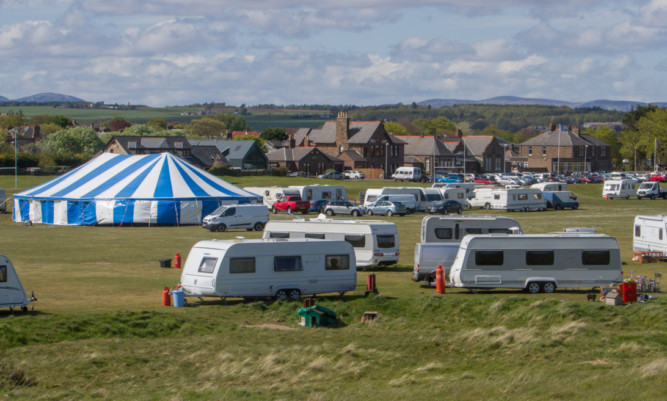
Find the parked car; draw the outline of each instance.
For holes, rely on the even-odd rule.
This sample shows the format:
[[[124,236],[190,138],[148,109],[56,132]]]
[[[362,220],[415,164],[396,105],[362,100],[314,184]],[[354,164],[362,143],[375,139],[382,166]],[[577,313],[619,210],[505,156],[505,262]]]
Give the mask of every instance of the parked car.
[[[310,203],[310,207],[308,211],[310,212],[321,213],[323,212],[325,207],[329,202],[329,200],[325,199],[320,199]]]
[[[460,183],[464,182],[464,176],[461,174],[448,174],[438,180],[438,182],[443,183]]]
[[[335,171],[331,171],[326,173],[318,175],[317,178],[320,179],[334,179],[339,180],[343,179],[343,174],[339,172]]]
[[[353,170],[347,170],[343,172],[343,174],[344,178],[349,179],[364,179],[365,177],[365,173],[359,171]]]
[[[455,200],[448,200],[446,201],[439,201],[434,203],[429,209],[429,213],[436,214],[447,214],[452,213],[463,214],[463,208],[462,204]]]
[[[324,207],[323,211],[326,215],[331,216],[338,214],[346,214],[351,215],[356,217],[365,214],[365,209],[363,206],[354,204],[354,203],[347,201],[331,201]]]
[[[650,175],[650,181],[656,182],[655,181],[661,182],[665,182],[665,178],[663,175],[654,173]]]
[[[382,215],[386,215],[389,217],[396,214],[403,216],[407,213],[407,207],[403,203],[385,200],[381,200],[370,204],[366,207],[367,211],[367,215],[371,216],[375,214]]]
[[[483,175],[479,177],[474,181],[476,183],[488,185],[494,185],[498,183],[493,179],[491,177],[483,176]]]
[[[287,177],[306,177],[308,176],[306,172],[300,171],[295,171],[297,172],[292,172],[287,174]]]

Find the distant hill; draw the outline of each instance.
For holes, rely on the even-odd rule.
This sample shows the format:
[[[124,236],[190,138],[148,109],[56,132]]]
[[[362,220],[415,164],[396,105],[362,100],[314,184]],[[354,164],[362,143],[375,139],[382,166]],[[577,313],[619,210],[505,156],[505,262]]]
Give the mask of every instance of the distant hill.
[[[42,93],[18,99],[10,100],[16,102],[45,103],[60,102],[85,102],[85,100],[72,96],[54,93]]]
[[[585,102],[569,102],[551,99],[529,98],[524,98],[512,96],[501,96],[493,98],[475,101],[471,100],[453,99],[430,99],[417,103],[423,105],[429,105],[436,108],[448,106],[472,104],[509,105],[536,105],[557,106],[555,107],[566,106],[572,108],[593,108],[597,107],[605,110],[628,111],[639,105],[646,106],[648,103],[631,101],[596,100]],[[652,102],[651,104],[661,107],[667,107],[667,102]]]
[[[8,101],[9,99],[5,97],[1,96],[0,97],[0,102]]]

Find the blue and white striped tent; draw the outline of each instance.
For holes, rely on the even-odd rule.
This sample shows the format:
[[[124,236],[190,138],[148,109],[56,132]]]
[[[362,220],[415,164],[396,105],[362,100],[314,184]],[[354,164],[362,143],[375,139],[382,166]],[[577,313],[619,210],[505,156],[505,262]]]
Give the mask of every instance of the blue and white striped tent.
[[[169,153],[131,156],[108,153],[103,153],[85,164],[70,172],[29,190],[14,195],[13,221],[61,225],[162,224],[201,224],[202,218],[222,204],[239,203],[262,203],[262,197],[232,185],[200,169]]]

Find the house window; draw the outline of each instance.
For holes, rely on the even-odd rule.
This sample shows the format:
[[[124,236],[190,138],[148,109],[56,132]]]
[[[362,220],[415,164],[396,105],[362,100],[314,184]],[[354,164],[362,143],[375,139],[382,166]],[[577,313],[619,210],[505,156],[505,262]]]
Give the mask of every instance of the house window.
[[[545,156],[546,156],[546,146],[542,146],[542,155]]]
[[[532,156],[532,146],[528,146],[528,156]]]
[[[213,273],[214,270],[217,263],[218,259],[214,257],[204,257],[201,262],[199,267],[198,272],[203,273]]]
[[[326,255],[325,264],[325,270],[349,270],[350,266],[349,259],[349,255]]]
[[[430,158],[426,158],[425,161],[425,169],[427,172],[430,171],[431,167],[431,163],[429,162],[431,162]]]
[[[606,156],[606,147],[602,147],[601,150],[601,156]]]
[[[248,258],[230,258],[230,274],[251,273],[255,273],[256,269],[255,264],[255,257],[250,257]]]
[[[274,271],[278,272],[295,271],[302,271],[303,267],[301,261],[301,256],[278,256],[274,258]]]

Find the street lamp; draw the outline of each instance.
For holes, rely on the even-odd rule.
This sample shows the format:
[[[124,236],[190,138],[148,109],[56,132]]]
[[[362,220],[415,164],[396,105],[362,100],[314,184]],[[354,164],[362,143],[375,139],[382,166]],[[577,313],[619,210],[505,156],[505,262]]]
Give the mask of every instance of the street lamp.
[[[387,178],[388,174],[388,152],[389,142],[385,142],[385,179]]]
[[[637,150],[637,146],[635,146],[634,149],[634,170],[636,173],[637,169],[637,154],[636,156]]]

